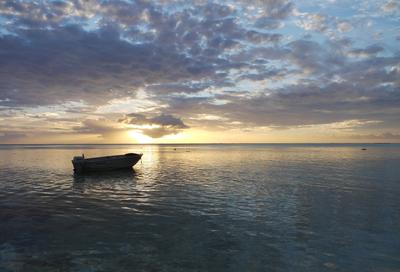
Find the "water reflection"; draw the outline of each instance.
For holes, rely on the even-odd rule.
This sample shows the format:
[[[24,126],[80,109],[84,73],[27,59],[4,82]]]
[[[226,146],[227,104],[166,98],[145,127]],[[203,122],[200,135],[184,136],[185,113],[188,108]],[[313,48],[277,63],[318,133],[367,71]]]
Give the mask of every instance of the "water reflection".
[[[0,271],[129,271],[133,269],[145,271],[312,271],[396,270],[400,265],[398,256],[400,231],[399,197],[400,189],[399,149],[368,147],[367,153],[356,147],[338,147],[204,146],[154,146],[148,145],[117,148],[61,149],[0,150]],[[74,154],[83,152],[91,156],[144,152],[142,163],[135,165],[134,170],[73,175],[70,160]]]
[[[132,169],[133,170],[125,170],[113,171],[98,173],[75,173],[73,176],[73,183],[72,187],[75,194],[79,194],[83,197],[92,197],[100,199],[114,199],[118,201],[125,199],[130,199],[134,193],[139,177],[136,171]]]
[[[97,172],[78,173],[74,173],[73,176],[74,186],[81,183],[86,182],[93,183],[107,181],[111,182],[115,181],[128,180],[136,179],[137,175],[136,171],[132,168],[133,169],[124,169],[111,171]]]

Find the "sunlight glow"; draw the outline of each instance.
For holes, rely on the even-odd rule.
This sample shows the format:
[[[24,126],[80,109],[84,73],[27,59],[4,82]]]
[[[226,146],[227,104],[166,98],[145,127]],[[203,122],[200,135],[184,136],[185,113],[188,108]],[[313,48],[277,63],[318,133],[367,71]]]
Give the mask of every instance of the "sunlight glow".
[[[140,132],[132,130],[128,132],[129,137],[133,138],[134,139],[139,143],[142,144],[151,143],[153,142],[153,138],[150,137],[142,134]]]

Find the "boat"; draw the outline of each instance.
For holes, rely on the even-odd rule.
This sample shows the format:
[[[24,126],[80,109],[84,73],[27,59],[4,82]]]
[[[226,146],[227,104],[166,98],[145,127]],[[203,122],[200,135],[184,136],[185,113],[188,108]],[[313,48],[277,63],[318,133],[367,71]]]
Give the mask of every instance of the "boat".
[[[73,157],[72,163],[74,168],[74,172],[79,172],[77,173],[85,172],[108,171],[112,170],[127,169],[131,169],[141,158],[143,154],[129,153],[123,155],[105,156],[101,157],[85,158],[84,154],[81,156],[77,156]]]

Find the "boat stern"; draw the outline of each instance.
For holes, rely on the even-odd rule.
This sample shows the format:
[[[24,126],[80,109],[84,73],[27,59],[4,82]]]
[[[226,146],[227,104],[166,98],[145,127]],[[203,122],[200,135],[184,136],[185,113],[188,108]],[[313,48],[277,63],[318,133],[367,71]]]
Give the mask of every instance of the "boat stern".
[[[83,171],[84,161],[85,161],[84,156],[75,156],[74,158],[73,156],[72,165],[73,163],[74,172],[79,172]]]

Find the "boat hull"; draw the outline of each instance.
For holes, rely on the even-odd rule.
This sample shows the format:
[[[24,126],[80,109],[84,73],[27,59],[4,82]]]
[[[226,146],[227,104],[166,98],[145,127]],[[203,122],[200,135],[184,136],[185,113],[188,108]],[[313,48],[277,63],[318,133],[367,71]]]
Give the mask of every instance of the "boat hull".
[[[75,172],[90,172],[107,171],[123,169],[131,169],[141,158],[143,154],[127,153],[129,154],[122,155],[102,157],[84,159],[83,157],[77,157],[72,160],[73,167]]]

